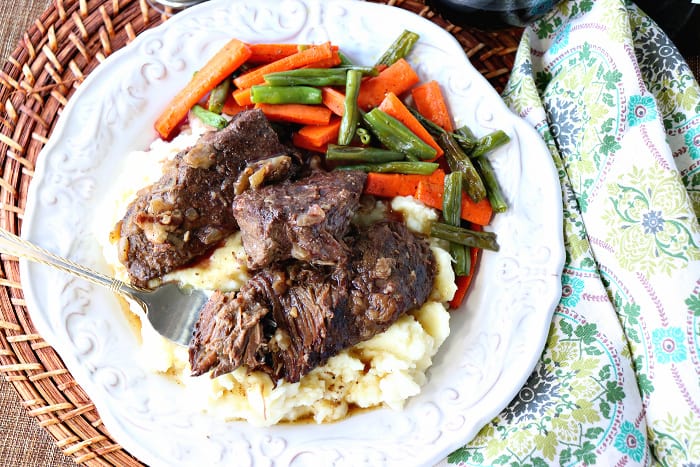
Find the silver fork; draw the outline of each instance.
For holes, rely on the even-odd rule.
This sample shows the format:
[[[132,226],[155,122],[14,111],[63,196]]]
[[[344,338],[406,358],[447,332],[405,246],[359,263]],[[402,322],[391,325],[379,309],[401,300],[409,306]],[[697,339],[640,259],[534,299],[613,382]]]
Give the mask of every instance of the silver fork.
[[[179,345],[188,345],[193,333],[194,325],[202,308],[209,298],[203,290],[181,287],[173,282],[166,283],[152,290],[135,287],[50,252],[3,229],[0,229],[0,252],[19,257],[55,268],[88,281],[105,287],[132,300],[140,306],[154,329],[163,336]]]

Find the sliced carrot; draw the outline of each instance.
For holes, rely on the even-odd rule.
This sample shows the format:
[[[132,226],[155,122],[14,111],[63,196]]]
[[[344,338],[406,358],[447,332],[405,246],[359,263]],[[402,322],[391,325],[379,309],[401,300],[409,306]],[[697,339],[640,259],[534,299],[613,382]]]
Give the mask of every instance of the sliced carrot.
[[[307,125],[303,127],[297,132],[295,134],[296,137],[295,142],[300,141],[309,146],[317,148],[321,148],[331,142],[337,140],[341,121],[341,118],[336,118],[326,125]]]
[[[310,143],[310,142],[302,137],[298,133],[294,133],[292,137],[292,141],[295,146],[311,151],[321,153],[326,153],[328,146],[328,142],[318,146]]]
[[[408,62],[403,57],[377,75],[362,82],[358,99],[358,104],[363,110],[368,110],[379,105],[389,91],[397,95],[401,95],[419,82],[419,77]]]
[[[251,108],[251,106],[243,105],[239,105],[234,98],[230,93],[227,99],[221,112],[227,115],[235,115],[240,112]]]
[[[412,89],[411,92],[414,102],[419,113],[449,132],[453,132],[453,125],[445,99],[441,91],[439,83],[433,80],[421,84]]]
[[[226,44],[195,73],[189,82],[171,101],[155,122],[154,127],[163,140],[170,138],[176,128],[186,116],[190,109],[218,84],[249,59],[251,52],[249,46],[237,39],[233,39]]]
[[[405,179],[402,174],[380,173],[372,172],[368,173],[363,193],[371,195],[390,198],[397,196],[412,196],[415,191],[415,186],[418,182],[411,183],[411,180]]]
[[[300,48],[298,44],[266,43],[261,43],[257,44],[249,44],[252,53],[247,62],[260,64],[269,63],[293,55],[298,52]]]
[[[345,94],[332,87],[328,86],[321,87],[322,93],[322,100],[323,104],[331,110],[335,114],[342,117],[345,111]]]
[[[264,74],[275,72],[286,71],[303,67],[310,64],[318,62],[325,59],[329,59],[333,56],[333,52],[330,42],[310,47],[289,56],[280,59],[257,68],[239,76],[234,79],[234,83],[239,89],[248,88],[254,85],[264,83]]]
[[[476,203],[464,193],[462,195],[462,205],[461,218],[479,225],[487,225],[491,220],[493,213],[492,207],[487,198],[477,203]],[[428,181],[420,181],[414,195],[414,197],[426,205],[441,210],[443,201],[444,183],[432,183]]]
[[[332,112],[324,106],[320,105],[292,104],[257,104],[256,107],[261,109],[266,116],[271,120],[303,124],[304,125],[326,125],[330,123]]]
[[[419,183],[438,184],[442,184],[444,180],[445,174],[444,170],[438,169],[430,175],[419,175],[401,174],[381,173],[371,172],[367,174],[367,178],[364,189],[364,193],[382,197],[409,196],[413,196],[418,188]]]
[[[303,67],[304,68],[330,68],[339,65],[342,61],[339,54],[337,50],[334,50],[330,58],[322,59],[316,62],[314,62]]]
[[[471,267],[468,275],[464,276],[457,276],[456,281],[457,289],[453,298],[449,303],[449,308],[454,309],[459,308],[463,302],[466,296],[475,273],[481,250],[477,248],[471,248],[470,251],[471,263]]]
[[[233,92],[233,97],[237,104],[241,106],[248,106],[253,105],[251,94],[251,88],[247,88],[243,89],[238,89]]]
[[[484,226],[489,224],[493,216],[493,209],[487,198],[485,198],[477,203],[474,202],[470,197],[463,193],[462,198],[462,206],[461,215],[462,219],[472,222],[472,223]]]
[[[411,131],[422,140],[437,151],[436,158],[441,156],[444,152],[427,130],[423,126],[410,112],[403,102],[398,98],[394,92],[388,92],[378,107],[391,116],[399,120]]]
[[[367,194],[384,197],[407,196],[413,196],[427,206],[442,210],[445,172],[441,169],[437,169],[430,175],[420,175],[377,173],[372,172],[367,174],[367,179],[363,192]],[[490,222],[493,211],[487,198],[475,204],[467,195],[462,194],[462,208],[461,217],[466,220],[479,225],[486,225]]]
[[[423,182],[420,182],[417,187],[413,196],[427,206],[442,210],[442,203],[444,192],[443,184],[435,184]]]

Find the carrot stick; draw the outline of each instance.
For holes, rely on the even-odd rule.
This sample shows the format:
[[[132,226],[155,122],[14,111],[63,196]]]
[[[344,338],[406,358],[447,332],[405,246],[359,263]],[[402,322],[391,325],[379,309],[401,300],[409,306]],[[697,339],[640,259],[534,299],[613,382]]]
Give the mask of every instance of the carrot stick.
[[[383,197],[408,196],[413,196],[421,182],[431,184],[443,184],[445,173],[442,169],[438,169],[430,175],[418,175],[402,174],[380,173],[371,172],[367,174],[367,178],[363,192],[367,194]]]
[[[475,273],[476,267],[481,250],[477,248],[470,248],[471,263],[471,267],[468,275],[464,276],[457,276],[456,279],[457,289],[453,298],[449,303],[450,309],[454,309],[459,308],[466,296]]]
[[[399,59],[393,64],[385,69],[377,76],[363,81],[358,98],[358,104],[363,110],[368,110],[379,105],[382,101],[388,92],[392,92],[399,96],[419,82],[419,77],[408,62],[404,59]]]
[[[407,179],[402,180],[402,174],[378,173],[372,172],[368,173],[363,193],[388,198],[399,196],[412,196],[415,191],[415,187],[417,183],[411,183],[411,179]],[[413,177],[411,174],[405,177]]]
[[[333,52],[330,42],[319,45],[310,47],[294,54],[280,59],[252,70],[235,78],[233,83],[240,89],[250,87],[264,82],[264,75],[273,72],[286,71],[303,67],[321,60],[332,58]]]
[[[484,226],[489,224],[493,215],[493,210],[491,205],[487,198],[475,203],[470,197],[463,193],[462,196],[462,206],[461,215],[462,219],[472,222],[472,223]]]
[[[399,120],[417,136],[426,143],[437,151],[436,158],[441,156],[444,152],[427,130],[423,126],[410,112],[403,102],[392,92],[388,92],[378,107],[391,116]]]
[[[237,104],[241,106],[248,106],[253,105],[251,94],[251,88],[247,88],[243,89],[238,89],[233,92],[233,97]]]
[[[338,65],[342,62],[339,54],[337,50],[332,52],[331,58],[325,58],[307,65],[302,68],[330,68]]]
[[[335,114],[342,117],[345,111],[345,95],[341,92],[334,88],[329,86],[325,86],[321,88],[322,92],[322,100],[323,104],[331,110]]]
[[[240,112],[248,109],[252,106],[243,106],[238,104],[231,93],[227,99],[221,112],[227,115],[235,115]]]
[[[453,132],[453,126],[445,99],[437,82],[433,80],[419,85],[412,89],[411,92],[414,102],[419,113],[449,132]]]
[[[333,141],[337,140],[341,121],[339,118],[336,118],[326,125],[307,125],[303,127],[297,132],[295,134],[294,143],[301,147],[307,147],[320,148]],[[296,143],[301,142],[304,146]]]
[[[261,109],[268,119],[278,121],[282,121],[307,125],[329,125],[332,112],[326,107],[319,105],[291,104],[257,104],[256,107]]]
[[[251,63],[261,63],[259,64],[269,63],[292,55],[299,52],[299,44],[261,43],[259,44],[249,44],[251,51],[251,55],[247,61]]]
[[[232,39],[210,59],[191,79],[189,83],[173,98],[154,124],[156,130],[163,139],[170,138],[178,124],[185,118],[189,110],[219,83],[230,75],[250,57],[251,52],[248,45],[236,39]]]
[[[312,145],[306,140],[298,135],[298,133],[292,134],[292,142],[296,147],[308,150],[314,152],[322,153],[326,153],[328,147],[328,143],[318,146]]]
[[[487,225],[490,221],[492,217],[493,211],[492,207],[487,198],[476,203],[464,193],[462,195],[462,203],[461,218],[479,225]],[[420,181],[414,195],[414,197],[428,206],[438,209],[442,209],[444,187],[444,183],[433,183],[426,181]]]
[[[427,206],[442,210],[442,204],[444,192],[443,186],[439,184],[433,184],[420,182],[413,196]]]

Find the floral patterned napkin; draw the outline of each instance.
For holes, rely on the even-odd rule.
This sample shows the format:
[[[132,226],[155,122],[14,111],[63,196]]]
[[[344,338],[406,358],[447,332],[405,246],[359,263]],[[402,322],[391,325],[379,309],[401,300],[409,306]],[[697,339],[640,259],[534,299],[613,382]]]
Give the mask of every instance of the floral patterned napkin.
[[[700,465],[700,200],[700,89],[686,63],[664,33],[634,5],[620,0],[574,0],[561,3],[553,12],[526,28],[504,98],[512,109],[535,127],[548,145],[559,174],[564,202],[564,233],[567,259],[562,279],[562,299],[556,310],[542,357],[527,382],[507,408],[479,432],[473,441],[449,455],[443,464],[482,465]]]

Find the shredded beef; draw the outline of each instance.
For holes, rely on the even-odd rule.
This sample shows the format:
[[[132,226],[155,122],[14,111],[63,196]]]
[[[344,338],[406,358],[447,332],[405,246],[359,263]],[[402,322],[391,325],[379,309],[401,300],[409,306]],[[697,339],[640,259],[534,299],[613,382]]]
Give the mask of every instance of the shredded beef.
[[[256,273],[239,293],[218,293],[207,305],[196,326],[194,337],[190,345],[190,362],[194,376],[212,370],[212,377],[224,374],[244,365],[250,369],[264,371],[277,380],[281,379],[294,382],[341,350],[384,331],[404,313],[423,304],[430,294],[436,272],[435,261],[426,241],[412,233],[401,222],[387,221],[374,224],[364,231],[355,232],[347,238],[350,254],[347,262],[329,266],[321,266],[295,260],[274,264]]]

